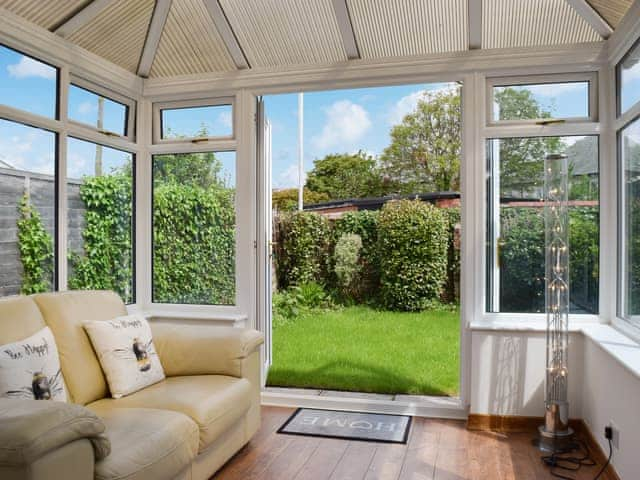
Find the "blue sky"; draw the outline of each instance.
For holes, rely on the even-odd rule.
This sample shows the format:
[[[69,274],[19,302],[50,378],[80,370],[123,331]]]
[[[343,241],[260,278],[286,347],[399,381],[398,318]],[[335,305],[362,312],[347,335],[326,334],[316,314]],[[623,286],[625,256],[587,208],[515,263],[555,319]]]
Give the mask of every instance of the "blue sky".
[[[389,133],[392,126],[400,122],[403,116],[411,111],[424,91],[451,88],[452,84],[438,83],[312,92],[304,94],[304,132],[305,168],[307,172],[313,168],[313,161],[331,153],[354,153],[361,150],[373,155],[379,155],[389,143]],[[4,47],[0,46],[0,103],[48,117],[55,117],[56,72],[54,68]],[[267,115],[272,124],[273,184],[275,188],[295,187],[297,183],[297,93],[265,96]],[[16,167],[46,173],[53,172],[54,137],[51,133],[5,121],[0,121],[0,160]],[[203,122],[212,134],[225,135],[232,131],[232,113],[229,105],[205,108],[165,111],[165,122],[175,133],[188,135],[196,132]],[[545,106],[555,106],[556,116],[572,116],[584,113],[584,96],[577,83],[557,86],[539,86],[534,91],[535,98]],[[95,125],[97,117],[97,95],[79,88],[72,88],[70,92],[69,116],[77,121]],[[93,173],[94,145],[77,141],[69,151],[68,175],[74,177]],[[105,101],[104,129],[122,133],[126,109],[116,102]],[[640,97],[640,64],[636,64],[623,75],[623,85],[627,93],[624,97],[625,105]],[[111,149],[104,148],[103,155],[105,166],[121,164],[128,154]],[[234,171],[235,156],[231,154],[220,154],[226,172]],[[563,102],[553,102],[559,94]],[[230,172],[227,176],[236,179]]]

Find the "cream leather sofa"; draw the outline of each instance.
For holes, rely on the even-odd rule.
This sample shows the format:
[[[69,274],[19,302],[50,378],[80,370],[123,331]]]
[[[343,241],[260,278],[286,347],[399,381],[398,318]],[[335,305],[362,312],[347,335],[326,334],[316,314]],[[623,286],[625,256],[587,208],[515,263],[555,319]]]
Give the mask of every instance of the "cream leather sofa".
[[[0,471],[0,479],[99,479],[103,480],[174,479],[208,479],[235,453],[250,440],[260,425],[260,372],[259,347],[264,339],[258,331],[207,325],[199,326],[152,322],[154,340],[167,379],[121,399],[112,399],[98,360],[82,327],[84,321],[110,319],[127,313],[124,304],[115,293],[106,291],[73,291],[0,299],[0,345],[26,338],[47,325],[53,331],[70,400],[74,405],[59,404],[46,417],[54,426],[42,427],[42,401],[0,401],[0,443]],[[100,436],[108,438],[111,454],[100,453]],[[21,433],[12,436],[9,428]]]

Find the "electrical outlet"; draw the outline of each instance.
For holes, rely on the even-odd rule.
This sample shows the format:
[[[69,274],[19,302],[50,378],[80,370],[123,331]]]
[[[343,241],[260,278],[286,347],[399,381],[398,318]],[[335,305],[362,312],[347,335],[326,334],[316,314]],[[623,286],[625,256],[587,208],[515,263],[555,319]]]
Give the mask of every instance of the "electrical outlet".
[[[609,426],[612,430],[612,444],[615,449],[619,449],[620,441],[620,431],[619,429],[613,421],[609,421],[608,428]]]

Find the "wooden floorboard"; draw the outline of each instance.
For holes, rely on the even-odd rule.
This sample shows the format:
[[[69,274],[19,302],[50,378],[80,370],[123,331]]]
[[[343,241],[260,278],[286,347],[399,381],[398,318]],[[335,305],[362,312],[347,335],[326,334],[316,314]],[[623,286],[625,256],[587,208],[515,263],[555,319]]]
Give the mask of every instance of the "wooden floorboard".
[[[552,479],[548,469],[540,462],[541,453],[530,444],[535,433],[499,433],[467,430],[465,421],[414,418],[407,445],[388,444],[277,434],[277,430],[295,410],[276,407],[263,407],[262,427],[249,444],[234,456],[212,479],[237,480],[253,479],[276,480],[520,480]],[[591,480],[599,470],[599,466],[583,468],[577,473],[572,472],[563,474],[577,480]]]

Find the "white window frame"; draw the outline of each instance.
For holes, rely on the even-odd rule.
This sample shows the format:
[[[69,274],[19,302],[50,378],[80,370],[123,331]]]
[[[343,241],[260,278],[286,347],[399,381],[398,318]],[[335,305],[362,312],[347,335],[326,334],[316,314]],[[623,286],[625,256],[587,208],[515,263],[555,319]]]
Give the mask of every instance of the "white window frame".
[[[153,103],[153,144],[198,143],[214,142],[234,140],[236,136],[236,116],[235,99],[232,95],[225,97],[214,97],[198,99]],[[232,133],[229,135],[214,135],[206,137],[162,138],[162,112],[165,110],[173,110],[204,107],[216,107],[219,106],[230,106],[232,113]]]
[[[487,125],[529,125],[533,124],[538,125],[542,122],[547,122],[551,120],[558,120],[564,123],[598,122],[598,77],[596,72],[584,72],[583,73],[507,76],[493,77],[487,78],[487,86],[486,97],[487,101],[486,110],[487,117],[486,119]],[[507,120],[496,120],[493,118],[494,112],[494,87],[501,87],[535,85],[570,83],[577,83],[587,82],[588,86],[588,116],[584,117],[571,117],[567,118],[561,117]]]
[[[256,145],[251,145],[252,125],[238,120],[242,116],[236,110],[241,109],[243,118],[253,119],[251,96],[242,92],[234,94],[226,93],[218,97],[206,97],[187,100],[161,100],[157,102],[147,98],[143,101],[142,118],[146,118],[148,146],[146,163],[148,167],[141,188],[145,190],[139,195],[145,199],[137,205],[145,226],[141,226],[141,272],[145,272],[141,284],[142,291],[139,303],[144,311],[156,318],[179,318],[211,321],[225,323],[245,324],[252,309],[251,305],[253,292],[251,275],[255,252],[253,219],[255,215],[253,208],[255,192],[255,179],[253,151]],[[234,305],[173,304],[153,302],[152,294],[152,239],[153,235],[152,228],[152,159],[154,155],[165,154],[216,152],[226,152],[235,151],[236,184],[235,205],[236,226],[235,245],[235,277],[236,295]],[[206,106],[232,105],[234,136],[196,139],[167,139],[157,142],[153,141],[153,136],[159,134],[160,121],[160,111],[165,108],[185,108]]]
[[[89,129],[108,137],[117,137],[131,142],[135,142],[136,125],[136,101],[128,97],[86,80],[74,75],[71,75],[69,88],[75,86],[94,94],[122,105],[127,109],[125,121],[124,135],[104,129],[100,130],[95,126],[69,118],[70,123],[81,129]]]
[[[480,128],[480,142],[479,149],[482,156],[482,180],[486,174],[487,151],[486,146],[489,140],[509,138],[534,138],[560,136],[598,136],[600,175],[600,211],[603,212],[604,196],[601,159],[603,150],[600,121],[598,116],[601,91],[598,81],[601,71],[587,71],[585,72],[554,73],[547,75],[520,75],[493,77],[486,78],[484,88],[485,99],[483,112],[479,115],[484,121],[485,126]],[[590,115],[589,119],[563,119],[561,123],[539,124],[534,120],[493,122],[493,87],[505,85],[552,83],[566,83],[573,81],[589,81]],[[517,324],[544,324],[546,317],[544,313],[489,312],[486,306],[486,295],[495,296],[495,290],[499,285],[489,285],[487,277],[488,260],[486,248],[481,248],[482,263],[481,276],[478,280],[482,286],[482,305],[478,305],[482,314],[480,323],[497,325],[506,323]],[[599,303],[598,314],[574,314],[569,317],[572,324],[600,322],[602,312],[606,311],[602,276],[604,235],[603,230],[603,218],[600,214],[600,254]],[[484,183],[482,189],[483,193],[482,204],[483,208],[482,221],[483,242],[487,241],[488,192]],[[543,78],[547,82],[540,82]],[[590,116],[595,112],[595,117]]]
[[[622,111],[622,64],[630,55],[634,49],[638,49],[638,53],[640,54],[640,37],[638,37],[631,45],[621,58],[616,62],[615,67],[615,108],[616,118],[622,118],[620,117],[628,118],[630,117],[635,118],[640,113],[635,113],[640,111],[640,100],[639,100],[625,111]]]
[[[54,250],[55,272],[54,289],[60,291],[68,290],[67,239],[68,220],[67,211],[67,138],[71,137],[124,151],[132,154],[135,159],[135,179],[140,168],[139,161],[140,145],[127,137],[106,135],[91,126],[68,120],[68,92],[72,80],[87,84],[96,85],[90,80],[84,80],[85,76],[104,82],[105,87],[99,86],[100,90],[131,99],[140,98],[142,91],[141,86],[109,62],[91,58],[92,62],[78,61],[76,52],[72,53],[61,46],[51,42],[48,35],[44,38],[40,38],[41,32],[34,26],[27,34],[20,43],[20,35],[15,36],[0,30],[0,44],[57,69],[57,118],[46,117],[5,105],[0,105],[0,118],[13,122],[53,132],[57,136],[56,157],[56,224]],[[136,251],[137,222],[133,224],[132,241],[135,255]],[[133,278],[133,301],[138,298],[138,278]],[[134,198],[137,192],[135,183],[133,187]],[[134,266],[134,276],[137,277],[137,270]],[[135,105],[132,111],[135,116]]]

